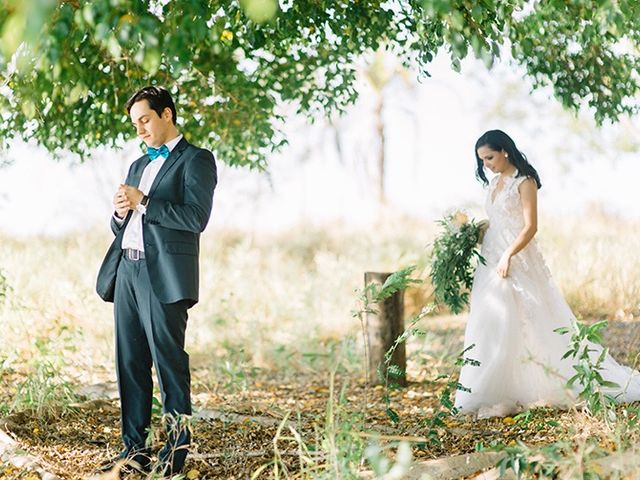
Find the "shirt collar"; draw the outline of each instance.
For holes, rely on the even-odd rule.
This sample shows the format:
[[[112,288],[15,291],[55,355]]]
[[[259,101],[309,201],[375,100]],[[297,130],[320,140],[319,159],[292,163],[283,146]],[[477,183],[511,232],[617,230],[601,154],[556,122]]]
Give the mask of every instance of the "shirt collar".
[[[183,137],[182,133],[181,135],[180,133],[178,136],[171,140],[165,143],[170,152],[172,151]]]

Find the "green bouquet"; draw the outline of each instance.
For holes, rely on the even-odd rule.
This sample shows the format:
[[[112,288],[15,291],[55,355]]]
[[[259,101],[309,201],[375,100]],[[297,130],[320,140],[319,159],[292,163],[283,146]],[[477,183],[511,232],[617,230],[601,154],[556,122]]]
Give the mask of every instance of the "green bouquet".
[[[437,222],[443,227],[442,232],[435,238],[431,255],[431,267],[430,276],[437,302],[446,304],[453,314],[459,314],[469,302],[469,294],[472,284],[475,270],[479,262],[485,265],[485,261],[477,247],[478,242],[482,241],[485,232],[488,227],[488,221],[482,221],[477,223],[463,212],[457,211],[446,216]]]

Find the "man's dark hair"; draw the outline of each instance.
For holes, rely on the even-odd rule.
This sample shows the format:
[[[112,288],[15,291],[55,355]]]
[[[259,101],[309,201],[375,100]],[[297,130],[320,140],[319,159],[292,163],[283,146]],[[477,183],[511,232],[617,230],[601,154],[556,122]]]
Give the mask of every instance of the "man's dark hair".
[[[136,102],[146,99],[151,109],[153,109],[160,117],[165,108],[170,108],[172,115],[172,120],[174,125],[176,124],[177,118],[176,108],[173,100],[169,92],[164,87],[151,86],[147,86],[137,91],[127,102],[126,107],[128,114],[133,106]]]

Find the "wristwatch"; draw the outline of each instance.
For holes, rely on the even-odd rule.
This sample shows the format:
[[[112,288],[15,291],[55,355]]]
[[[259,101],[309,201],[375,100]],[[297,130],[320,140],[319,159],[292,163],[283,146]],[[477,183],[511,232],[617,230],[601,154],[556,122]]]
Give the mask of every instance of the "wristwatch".
[[[136,207],[136,211],[137,211],[141,214],[146,214],[146,208],[148,204],[149,198],[147,195],[143,195],[143,197],[140,202]]]

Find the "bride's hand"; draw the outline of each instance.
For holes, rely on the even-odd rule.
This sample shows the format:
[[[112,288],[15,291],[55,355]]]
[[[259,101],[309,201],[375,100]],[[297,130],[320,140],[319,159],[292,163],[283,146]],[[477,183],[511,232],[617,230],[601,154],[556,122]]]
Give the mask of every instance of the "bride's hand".
[[[505,278],[507,277],[510,265],[511,255],[506,252],[502,255],[497,267],[497,272],[500,277]]]

